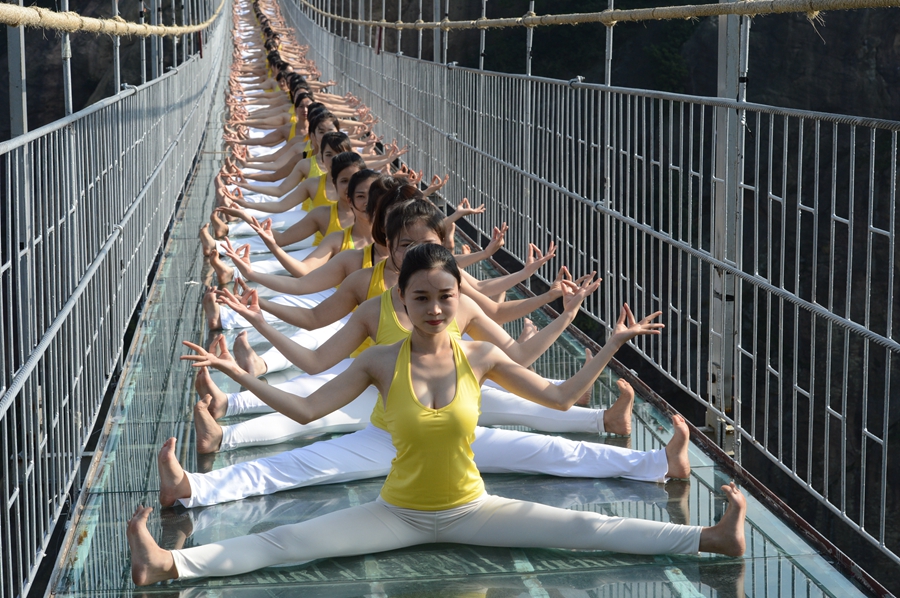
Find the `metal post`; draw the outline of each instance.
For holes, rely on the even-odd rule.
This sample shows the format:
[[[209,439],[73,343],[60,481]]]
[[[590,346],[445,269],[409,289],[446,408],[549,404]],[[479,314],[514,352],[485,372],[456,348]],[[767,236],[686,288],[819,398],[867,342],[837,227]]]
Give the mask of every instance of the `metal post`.
[[[397,55],[402,55],[402,30],[397,28]],[[397,19],[398,21],[402,20],[402,15],[401,4],[402,0],[398,0],[397,7]]]
[[[114,95],[121,91],[121,74],[120,51],[120,36],[112,36],[113,46],[113,79]],[[112,0],[112,14],[113,18],[118,17],[118,0]]]
[[[159,50],[158,37],[154,36],[150,36],[150,51],[151,73],[151,79],[156,79],[159,75]],[[150,0],[151,4],[150,9],[150,25],[158,25],[159,21],[159,14],[158,10],[159,6],[159,0]]]
[[[177,50],[178,48],[179,36],[175,35],[171,35],[172,45],[172,66],[178,66],[178,54]],[[171,0],[172,18],[171,24],[173,27],[177,25],[176,16],[176,0]]]
[[[8,27],[7,32],[8,58],[11,138],[28,132],[25,55],[24,34],[24,27]],[[24,7],[24,0],[19,0],[18,5]]]
[[[147,79],[146,74],[147,73],[146,68],[147,55],[146,48],[146,38],[141,36],[141,84],[146,83]],[[139,23],[144,25],[145,19],[146,8],[143,2],[141,4],[140,18]]]
[[[531,77],[532,71],[531,69],[532,65],[533,27],[527,27],[526,32],[526,75]],[[529,2],[529,13],[534,13],[534,2],[533,0]]]
[[[68,32],[63,32],[61,36],[61,46],[63,77],[63,90],[65,115],[69,115],[73,113],[72,94],[71,61],[71,50],[70,37]],[[60,5],[63,12],[68,12],[69,8],[68,0],[62,0]]]
[[[421,60],[422,56],[423,34],[423,30],[419,28],[418,33],[418,53],[417,58]],[[422,21],[423,9],[423,0],[419,0],[418,20]]]
[[[712,430],[719,445],[727,451],[733,451],[734,429],[725,424],[719,413],[733,415],[735,349],[734,276],[723,271],[713,271],[710,323],[710,355],[708,389],[709,400],[713,408],[707,411],[707,424]],[[742,153],[738,114],[736,110],[727,108],[715,108],[715,158],[713,184],[713,201],[714,227],[711,251],[715,259],[731,263],[735,262],[738,230],[736,226],[738,187],[738,178],[742,170]],[[741,58],[741,25],[739,16],[726,15],[719,17],[718,58],[718,97],[738,99]]]
[[[449,30],[443,31],[443,64],[449,64],[448,56],[449,36]],[[449,19],[449,0],[445,0],[445,9],[443,14],[443,18]]]
[[[611,25],[606,27],[606,43],[605,58],[604,81],[607,86],[611,85],[611,73],[613,49],[613,26]],[[608,8],[610,11],[614,10],[614,0],[609,0],[608,4]]]
[[[612,205],[612,161],[615,153],[612,147],[612,114],[614,97],[612,92],[604,91],[600,96],[603,103],[602,110],[603,150],[601,154],[603,173],[603,191],[602,204],[609,209]],[[613,48],[613,26],[606,26],[606,44],[604,60],[604,82],[607,86],[611,86],[611,79]],[[604,214],[599,217],[598,227],[602,230],[602,243],[608,244],[612,242],[613,223],[610,214]],[[615,293],[607,293],[605,299],[600,307],[605,314],[614,314],[613,308],[619,301],[619,297],[615,297]],[[603,250],[601,245],[599,252],[602,257],[601,276],[612,271],[612,252]],[[614,0],[608,0],[608,10],[614,10]]]
[[[432,59],[435,63],[440,61],[439,49],[441,46],[441,29],[433,29],[433,54]],[[433,0],[433,18],[435,22],[440,21],[441,0]]]
[[[364,12],[365,3],[364,0],[359,0],[358,15],[358,19],[361,21],[365,19]],[[357,37],[357,41],[360,45],[364,43],[364,27],[361,23],[358,27]]]
[[[484,68],[485,47],[486,33],[486,29],[480,29],[480,40],[479,63],[479,70],[483,70]],[[481,17],[482,19],[486,18],[486,8],[487,0],[482,0],[482,6]]]
[[[186,62],[188,57],[188,45],[190,37],[188,34],[182,36],[181,40],[182,56],[182,63]],[[189,25],[190,21],[189,22],[188,4],[182,0],[181,6],[182,22],[183,25]]]

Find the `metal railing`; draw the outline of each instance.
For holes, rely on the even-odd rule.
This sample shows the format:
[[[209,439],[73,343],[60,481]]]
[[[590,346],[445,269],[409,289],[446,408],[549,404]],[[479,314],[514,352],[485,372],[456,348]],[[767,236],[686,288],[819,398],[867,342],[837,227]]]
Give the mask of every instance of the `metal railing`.
[[[0,144],[0,231],[0,419],[0,581],[0,596],[24,595],[31,584],[56,521],[80,475],[81,459],[107,388],[120,369],[126,327],[146,291],[146,284],[174,212],[175,206],[200,147],[216,78],[226,52],[222,19],[210,30],[204,56],[196,55],[151,83],[130,89],[60,121]]]
[[[561,262],[577,273],[597,271],[606,282],[583,306],[600,332],[609,331],[624,301],[639,315],[661,310],[667,327],[662,339],[640,338],[632,346],[647,362],[707,408],[710,430],[740,465],[748,457],[748,443],[890,559],[900,564],[897,533],[889,537],[890,483],[899,465],[891,460],[890,432],[900,417],[900,331],[897,187],[899,122],[780,108],[725,99],[697,97],[490,72],[422,61],[374,48],[332,34],[341,28],[291,2],[282,3],[326,77],[336,79],[340,90],[354,93],[381,119],[380,132],[410,147],[408,163],[427,172],[452,174],[444,195],[487,205],[486,215],[471,219],[484,235],[500,220],[510,224],[505,248],[522,259],[530,241],[544,246],[555,240]]]

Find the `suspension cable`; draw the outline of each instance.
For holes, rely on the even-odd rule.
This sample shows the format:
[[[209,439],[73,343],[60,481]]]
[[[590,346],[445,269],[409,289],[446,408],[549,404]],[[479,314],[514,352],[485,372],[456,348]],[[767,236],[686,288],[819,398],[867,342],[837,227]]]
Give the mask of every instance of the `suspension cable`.
[[[551,15],[536,15],[530,12],[521,17],[451,21],[447,18],[437,22],[372,21],[349,18],[327,12],[315,6],[308,0],[298,0],[304,5],[319,14],[341,22],[357,25],[402,30],[454,30],[544,26],[549,25],[574,25],[586,23],[601,23],[609,27],[619,22],[632,22],[654,20],[688,19],[711,16],[732,15],[756,16],[769,14],[804,13],[811,19],[817,17],[821,11],[848,10],[867,8],[887,8],[900,6],[900,0],[745,0],[727,3],[677,6],[624,10],[607,10],[600,12]]]
[[[74,12],[57,12],[35,6],[24,7],[0,2],[0,23],[13,27],[26,26],[69,32],[83,31],[121,36],[134,36],[147,37],[152,35],[165,36],[183,35],[201,31],[209,27],[220,14],[225,4],[225,0],[221,0],[220,4],[211,17],[202,23],[184,26],[169,26],[132,23],[118,17],[103,19],[82,16]]]

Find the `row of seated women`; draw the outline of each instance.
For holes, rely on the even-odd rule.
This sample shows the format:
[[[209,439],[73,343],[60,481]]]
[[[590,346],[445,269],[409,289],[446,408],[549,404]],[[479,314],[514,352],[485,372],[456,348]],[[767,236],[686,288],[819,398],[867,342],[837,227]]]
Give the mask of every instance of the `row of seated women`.
[[[378,500],[262,533],[175,550],[161,549],[146,527],[151,508],[139,506],[127,527],[134,583],[144,585],[168,579],[232,575],[268,566],[308,562],[319,558],[366,554],[429,542],[452,542],[492,546],[608,550],[642,554],[713,552],[737,557],[744,552],[745,499],[733,484],[721,488],[730,504],[719,524],[703,527],[600,515],[488,495],[480,474],[508,472],[594,478],[620,477],[654,483],[689,477],[689,431],[683,417],[673,416],[674,436],[664,449],[647,452],[489,426],[522,425],[540,432],[630,433],[634,392],[626,382],[618,381],[619,398],[608,410],[578,406],[618,349],[635,336],[661,334],[658,312],[638,320],[625,304],[605,346],[568,380],[546,380],[529,369],[574,319],[582,303],[602,282],[592,273],[576,279],[563,267],[546,293],[520,300],[504,300],[506,291],[550,263],[556,252],[532,247],[523,270],[506,276],[479,281],[464,269],[501,248],[506,226],[498,226],[485,250],[453,255],[453,221],[481,210],[463,201],[449,219],[427,198],[448,181],[436,176],[424,190],[421,174],[395,164],[405,150],[374,137],[375,117],[353,97],[326,93],[334,84],[317,82],[320,73],[285,27],[274,1],[235,3],[234,58],[228,93],[229,117],[224,136],[231,152],[215,182],[217,207],[199,236],[218,282],[203,298],[209,330],[251,328],[236,335],[231,351],[220,333],[207,348],[188,341],[200,399],[193,412],[197,453],[208,454],[320,435],[341,435],[269,457],[248,460],[207,472],[186,472],[177,459],[174,437],[165,442],[158,457],[161,506],[207,506],[293,488],[386,476]],[[562,300],[563,313],[540,331],[529,323],[515,340],[501,327],[554,300]],[[258,378],[293,366],[303,373],[275,385]],[[224,392],[208,368],[216,369],[246,390]],[[239,415],[254,416],[226,426],[219,421]]]

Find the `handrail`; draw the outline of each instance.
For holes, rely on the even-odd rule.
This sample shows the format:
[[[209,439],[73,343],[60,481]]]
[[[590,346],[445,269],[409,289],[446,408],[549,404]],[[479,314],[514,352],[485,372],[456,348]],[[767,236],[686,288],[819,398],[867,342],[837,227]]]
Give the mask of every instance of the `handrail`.
[[[101,19],[82,16],[74,12],[57,12],[35,6],[25,7],[0,2],[0,23],[13,27],[26,26],[69,32],[83,31],[97,33],[103,33],[116,36],[131,36],[148,37],[152,35],[171,36],[195,33],[207,29],[216,19],[225,5],[225,0],[221,0],[218,7],[208,20],[195,25],[170,26],[132,23],[118,17],[110,19]]]
[[[0,156],[54,131],[62,129],[91,114],[115,104],[123,99],[159,83],[170,77],[177,75],[185,65],[200,58],[196,55],[192,55],[186,62],[166,70],[164,74],[141,85],[135,86],[130,85],[115,95],[100,100],[74,113],[0,143]]]
[[[447,19],[435,22],[416,21],[411,23],[400,21],[392,22],[355,19],[330,13],[315,6],[308,0],[299,0],[302,4],[318,14],[334,20],[352,25],[401,30],[457,30],[544,26],[549,25],[575,25],[589,23],[601,23],[609,28],[619,22],[639,22],[653,20],[669,20],[728,15],[753,16],[771,14],[805,13],[812,19],[824,11],[900,7],[900,0],[748,0],[728,3],[674,6],[624,10],[607,10],[599,12],[552,15],[535,15],[532,11],[521,17],[451,21]]]

